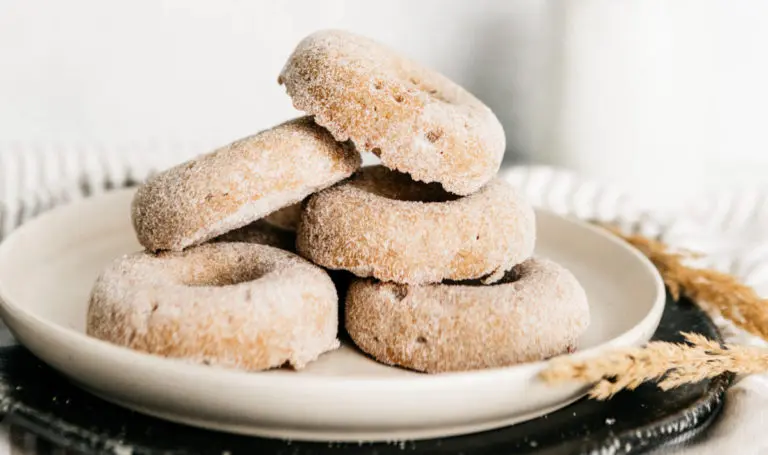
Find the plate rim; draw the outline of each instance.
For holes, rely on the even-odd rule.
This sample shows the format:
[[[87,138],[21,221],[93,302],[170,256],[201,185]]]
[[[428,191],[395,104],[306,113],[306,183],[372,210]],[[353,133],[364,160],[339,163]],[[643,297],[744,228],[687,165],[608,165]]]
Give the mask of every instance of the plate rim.
[[[120,356],[131,363],[140,362],[147,367],[171,368],[178,374],[215,374],[225,380],[252,387],[274,382],[276,377],[272,375],[261,375],[235,369],[217,368],[213,373],[210,367],[187,362],[182,359],[168,358],[137,351],[96,339],[76,330],[59,325],[38,316],[11,298],[0,275],[0,315],[19,343],[27,347],[16,335],[12,320],[17,319],[26,321],[27,326],[44,328],[49,334],[73,340],[90,352],[109,357]],[[281,375],[279,380],[298,387],[302,384],[348,386],[352,384],[367,387],[386,384],[391,386],[393,382],[407,383],[409,387],[417,386],[430,387],[446,382],[488,380],[516,373],[532,373],[544,369],[548,359],[516,365],[478,370],[429,374],[418,374],[393,377],[365,376]],[[666,293],[662,277],[651,261],[632,245],[596,226],[571,216],[565,216],[544,208],[535,208],[537,219],[540,214],[561,219],[582,229],[586,229],[619,247],[639,261],[652,276],[655,283],[656,298],[647,313],[630,328],[618,335],[595,346],[562,356],[573,358],[587,358],[615,345],[621,345],[624,338],[633,338],[633,333],[642,330],[648,325],[657,326],[664,308]],[[51,209],[26,222],[0,242],[0,263],[4,261],[10,246],[32,226],[42,223],[62,213],[110,199],[126,198],[137,188],[123,188],[76,200]]]

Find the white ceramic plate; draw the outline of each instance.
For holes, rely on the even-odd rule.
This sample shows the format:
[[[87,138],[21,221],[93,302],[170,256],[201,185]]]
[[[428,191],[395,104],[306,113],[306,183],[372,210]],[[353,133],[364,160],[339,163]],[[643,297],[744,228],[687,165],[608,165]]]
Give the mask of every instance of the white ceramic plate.
[[[87,337],[83,332],[90,288],[99,271],[118,255],[139,249],[129,221],[129,205],[133,191],[125,190],[85,200],[48,212],[18,229],[0,245],[0,295],[2,316],[18,340],[44,361],[90,391],[106,399],[146,413],[184,423],[221,430],[272,437],[340,441],[416,439],[460,434],[500,427],[526,420],[563,406],[584,395],[585,385],[547,386],[536,378],[544,363],[473,372],[424,375],[378,364],[348,346],[327,354],[301,372],[279,371],[248,373],[190,364],[136,352]],[[593,322],[580,343],[578,356],[593,355],[609,347],[637,345],[648,340],[658,325],[664,306],[664,289],[659,274],[646,258],[623,243],[594,228],[545,212],[538,212],[538,254],[548,256],[570,268],[587,290]]]

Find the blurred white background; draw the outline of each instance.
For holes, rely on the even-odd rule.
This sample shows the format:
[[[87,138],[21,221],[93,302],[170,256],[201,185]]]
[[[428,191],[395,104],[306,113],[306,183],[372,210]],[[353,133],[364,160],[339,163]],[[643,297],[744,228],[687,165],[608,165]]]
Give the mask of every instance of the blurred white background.
[[[509,147],[505,164],[530,162],[562,166],[635,189],[650,203],[663,204],[684,198],[703,187],[761,185],[768,167],[768,138],[762,131],[768,98],[768,55],[763,48],[768,41],[768,2],[713,0],[581,0],[577,2],[550,0],[394,0],[191,1],[5,0],[0,3],[0,155],[10,150],[46,149],[65,154],[82,147],[96,147],[131,156],[147,150],[176,149],[181,156],[197,154],[297,115],[276,78],[287,56],[302,37],[320,28],[343,28],[376,38],[456,79],[492,107],[505,125]]]

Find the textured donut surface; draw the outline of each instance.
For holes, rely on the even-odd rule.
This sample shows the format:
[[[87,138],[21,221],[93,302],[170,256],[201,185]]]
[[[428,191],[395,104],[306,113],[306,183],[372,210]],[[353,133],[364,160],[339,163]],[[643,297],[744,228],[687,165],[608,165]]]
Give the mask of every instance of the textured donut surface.
[[[284,66],[278,81],[284,85],[296,108],[314,116],[316,122],[325,127],[340,141],[352,140],[358,149],[372,152],[379,156],[383,165],[408,174],[417,181],[440,182],[446,191],[461,195],[470,194],[492,179],[498,170],[505,150],[505,136],[501,124],[489,108],[464,89],[444,76],[396,53],[391,49],[369,39],[343,31],[328,30],[314,33],[300,42]]]
[[[532,207],[511,185],[497,178],[470,196],[458,197],[444,191],[439,185],[416,182],[404,175],[380,166],[371,166],[363,168],[348,180],[310,197],[304,209],[297,234],[297,250],[301,255],[326,268],[347,270],[360,277],[374,277],[384,281],[412,284],[433,283],[448,279],[457,280],[485,278],[489,283],[501,278],[506,271],[531,256],[535,242],[535,216]]]
[[[179,252],[164,252],[157,255],[143,252],[126,255],[114,261],[98,278],[92,291],[87,317],[87,334],[96,338],[138,351],[198,363],[248,370],[262,370],[288,364],[299,369],[325,352],[337,348],[338,306],[336,290],[327,273],[294,254],[264,245],[241,243],[210,243]]]
[[[348,177],[360,166],[361,158],[353,146],[336,142],[331,135],[307,117],[290,121],[236,142],[165,171],[153,177],[138,189],[132,204],[132,220],[139,242],[150,251],[167,250],[178,251],[246,225],[279,209],[297,202],[316,191]]]
[[[585,292],[576,279],[568,270],[550,260],[531,258],[507,273],[502,281],[494,285],[468,284],[439,284],[415,286],[379,282],[371,279],[358,279],[351,284],[346,297],[345,319],[347,331],[358,347],[382,363],[430,373],[501,367],[544,359],[574,350],[579,337],[589,325],[590,315]]]

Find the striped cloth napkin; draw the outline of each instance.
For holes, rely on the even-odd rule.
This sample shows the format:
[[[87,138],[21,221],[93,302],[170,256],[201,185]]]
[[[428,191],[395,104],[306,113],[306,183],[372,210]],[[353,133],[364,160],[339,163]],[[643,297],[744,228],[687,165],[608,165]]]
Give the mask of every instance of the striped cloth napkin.
[[[658,238],[672,245],[705,253],[704,265],[734,274],[763,294],[768,296],[768,190],[739,190],[704,193],[675,212],[661,212],[648,209],[637,204],[631,195],[619,188],[586,179],[566,170],[540,166],[517,166],[502,169],[501,177],[518,186],[534,205],[568,216],[617,223],[627,230]],[[208,149],[188,144],[174,144],[122,150],[115,150],[104,147],[43,147],[35,149],[0,149],[0,239],[22,223],[50,208],[77,199],[142,181],[154,172],[194,156],[190,151]],[[729,391],[723,416],[702,441],[676,449],[675,454],[768,454],[768,436],[763,429],[764,414],[768,408],[768,375],[755,375],[741,380]],[[30,435],[17,435],[10,439],[8,429],[0,428],[0,453],[32,453],[37,441]],[[762,341],[748,335],[723,320],[717,320],[727,341],[763,345]],[[8,342],[11,338],[0,330],[0,342]]]

